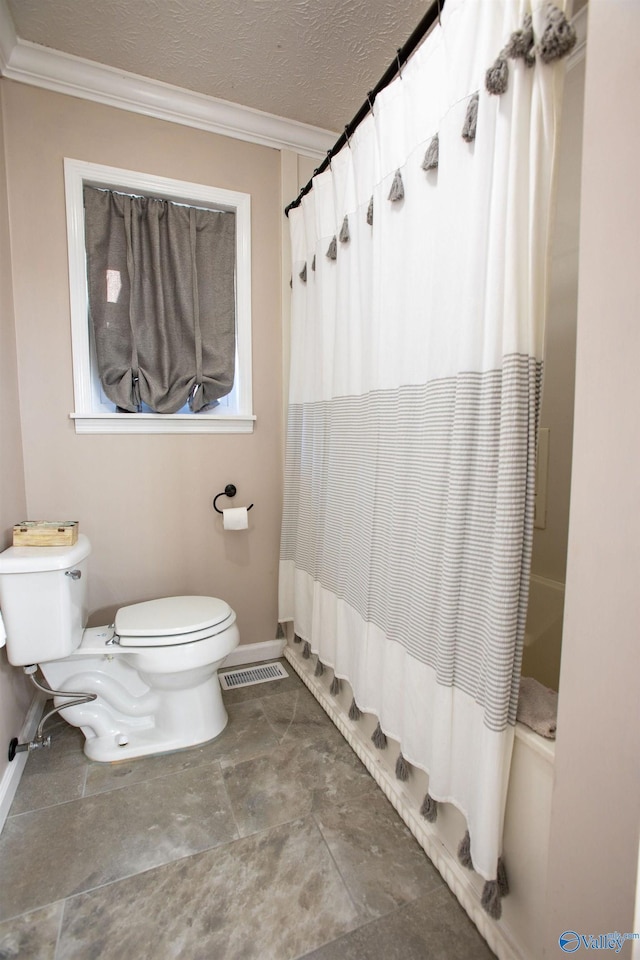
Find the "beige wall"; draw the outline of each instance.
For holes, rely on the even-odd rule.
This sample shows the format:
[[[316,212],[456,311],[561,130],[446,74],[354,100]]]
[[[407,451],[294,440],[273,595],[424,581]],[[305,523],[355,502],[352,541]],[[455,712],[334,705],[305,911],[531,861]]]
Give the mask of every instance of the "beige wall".
[[[581,165],[585,62],[584,57],[570,68],[566,77],[559,148],[555,214],[550,267],[549,304],[545,340],[545,357],[543,391],[540,426],[549,429],[549,452],[546,493],[546,526],[534,530],[532,574],[555,581],[565,583],[569,517],[573,430],[577,312]],[[532,677],[558,691],[562,640],[562,623],[558,621],[546,629],[531,646],[525,646],[523,654],[523,675]],[[530,600],[532,604],[540,603],[539,594],[533,589]]]
[[[0,550],[11,544],[11,529],[14,523],[24,517],[26,508],[18,394],[11,269],[5,170],[4,133],[0,115],[0,412]],[[23,675],[8,664],[3,648],[0,652],[0,783],[8,765],[6,757],[8,743],[12,737],[19,735],[31,696]]]
[[[640,115],[633,96],[640,86],[637,38],[640,34],[640,5],[634,0],[590,0],[585,102],[574,443],[566,602],[549,864],[546,942],[548,957],[561,956],[557,938],[566,928],[582,933],[632,932],[640,818],[640,699],[638,692],[640,652],[640,231],[640,194],[637,167],[640,150]]]
[[[577,310],[580,186],[585,63],[583,59],[570,69],[566,77],[559,153],[549,293],[549,306],[545,340],[545,366],[540,426],[550,429],[549,464],[547,482],[546,528],[535,530],[532,563],[532,573],[561,582],[565,582],[569,511],[575,377],[575,353]]]
[[[93,623],[108,621],[117,605],[169,594],[211,594],[225,598],[237,611],[242,643],[273,640],[277,624],[277,570],[281,501],[280,157],[278,151],[2,80],[7,142],[7,169],[14,276],[14,292],[28,517],[77,519],[92,543],[90,602]],[[253,382],[255,434],[243,436],[77,436],[69,416],[73,401],[63,168],[64,156],[250,193],[252,201]],[[220,517],[212,511],[212,497],[231,481],[239,488],[235,505],[253,502],[249,532],[222,533]]]

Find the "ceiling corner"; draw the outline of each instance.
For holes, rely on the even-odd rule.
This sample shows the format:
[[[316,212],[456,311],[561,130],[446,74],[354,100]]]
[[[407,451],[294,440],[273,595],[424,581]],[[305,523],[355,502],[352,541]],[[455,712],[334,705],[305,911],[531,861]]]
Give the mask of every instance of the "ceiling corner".
[[[335,132],[206,95],[78,57],[18,38],[6,0],[0,0],[0,73],[9,79],[151,117],[157,118],[277,149],[289,149],[315,159],[325,156],[337,137]]]
[[[4,74],[10,60],[17,41],[16,30],[6,0],[0,0],[0,73]]]

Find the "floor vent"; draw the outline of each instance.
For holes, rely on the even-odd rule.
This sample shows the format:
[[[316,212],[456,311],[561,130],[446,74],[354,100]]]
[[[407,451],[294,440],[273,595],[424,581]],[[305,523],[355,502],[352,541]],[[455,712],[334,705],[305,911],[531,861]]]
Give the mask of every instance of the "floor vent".
[[[222,689],[227,690],[285,678],[289,676],[287,672],[279,662],[276,662],[234,671],[220,672],[218,675],[221,683]]]

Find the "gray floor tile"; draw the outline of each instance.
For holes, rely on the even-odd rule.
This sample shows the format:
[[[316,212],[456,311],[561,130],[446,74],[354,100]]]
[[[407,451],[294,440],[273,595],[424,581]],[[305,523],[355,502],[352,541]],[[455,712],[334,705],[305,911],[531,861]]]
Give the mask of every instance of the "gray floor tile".
[[[22,960],[54,960],[63,906],[62,900],[16,918],[0,923],[0,960],[9,960],[15,958]]]
[[[46,721],[43,731],[45,736],[51,736],[52,744],[50,748],[33,754],[30,759],[37,757],[43,760],[50,758],[51,762],[59,763],[62,759],[76,761],[82,758],[85,762],[89,762],[83,753],[85,739],[81,730],[77,727],[71,725],[57,712]],[[47,713],[53,706],[53,701],[48,701],[45,705],[43,713]]]
[[[339,875],[314,823],[310,818],[254,836],[73,898],[66,905],[57,960],[121,960],[125,957],[140,960],[174,960],[179,957],[191,960],[292,960],[321,943],[352,928],[357,916]]]
[[[112,960],[135,956],[136,960],[293,960],[304,956],[316,960],[488,960],[492,955],[359,760],[287,662],[289,678],[223,693],[231,722],[213,742],[177,753],[112,764],[96,764],[84,757],[82,732],[54,716],[46,726],[53,736],[52,750],[31,753],[0,842],[0,960]]]
[[[255,759],[223,769],[225,784],[242,837],[311,813],[315,791],[324,791],[329,795],[357,796],[378,790],[373,780],[353,752],[342,739],[338,744],[332,734],[324,740],[317,738],[311,746],[305,742],[285,741],[268,756]]]
[[[303,960],[495,960],[494,955],[448,889],[442,888],[389,915],[358,928],[349,934],[305,955]]]
[[[313,808],[315,818],[354,901],[365,918],[378,917],[414,900],[428,891],[444,886],[441,877],[382,792],[378,790],[372,795],[367,795],[365,803],[360,799],[338,802],[328,799],[326,794],[316,795]]]
[[[319,737],[325,739],[331,734],[338,743],[343,739],[337,728],[329,721],[326,713],[307,689],[303,687],[301,689],[287,692],[267,698],[263,701],[264,712],[279,742],[295,740],[306,743]]]
[[[267,753],[276,746],[277,740],[264,714],[261,700],[253,700],[227,706],[229,721],[222,733],[214,740],[200,746],[167,754],[109,764],[92,763],[88,771],[85,790],[87,796],[139,782],[175,774],[221,760],[228,764],[237,762]]]
[[[9,818],[0,839],[0,859],[3,879],[0,888],[0,919],[19,914],[52,901],[226,842],[238,835],[217,764],[158,779],[147,781],[105,793]]]
[[[10,817],[82,797],[89,764],[81,753],[69,763],[69,757],[46,757],[44,753],[33,753],[28,758],[20,783],[20,788],[17,792],[11,807]]]
[[[51,746],[29,753],[18,791],[11,808],[10,815],[14,815],[74,799],[82,796],[86,774],[90,762],[83,753],[84,737],[79,729],[71,726],[58,715],[54,715],[47,721],[43,731],[45,736],[51,736]],[[45,712],[53,706],[51,701],[45,705]]]

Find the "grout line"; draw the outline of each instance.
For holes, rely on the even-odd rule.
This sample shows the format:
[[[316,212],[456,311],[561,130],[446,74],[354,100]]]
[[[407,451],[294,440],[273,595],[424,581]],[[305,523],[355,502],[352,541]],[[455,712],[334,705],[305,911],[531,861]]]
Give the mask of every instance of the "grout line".
[[[172,864],[192,859],[206,854],[212,851],[234,843],[246,838],[237,837],[232,839],[223,841],[193,852],[185,854],[145,868],[141,870],[135,870],[131,872],[84,889],[77,890],[64,898],[64,905],[77,898],[85,896],[134,878],[143,876],[154,871],[169,868]],[[2,918],[1,923],[12,921],[50,906],[60,900],[56,899],[37,904],[25,911]]]
[[[92,797],[85,798],[84,795],[66,800],[50,803],[40,807],[14,814],[9,818],[7,818],[7,823],[10,819],[16,821],[21,818],[38,814],[43,811],[49,810],[69,804],[80,802],[85,799],[89,799]]]
[[[350,889],[350,887],[346,880],[324,835],[324,833],[316,817],[316,814],[312,811],[311,816],[314,821],[316,827],[340,878],[346,890],[355,912],[358,917],[362,916],[362,911],[355,901]],[[358,923],[354,930],[365,925],[366,920],[362,923]]]
[[[226,779],[224,775],[224,771],[221,767],[221,777],[223,789],[227,800],[237,835],[236,839],[242,839],[242,835],[232,800],[227,787]]]
[[[295,720],[298,712],[300,691],[296,690],[293,710],[291,718],[283,734],[279,739],[275,728],[271,725],[275,736],[279,744],[282,744]]]
[[[182,776],[186,773],[198,769],[218,767],[217,773],[220,779],[223,780],[223,770],[221,764],[221,758],[214,758],[186,768],[175,770],[170,773],[163,773],[126,783],[112,785],[109,789],[86,794],[86,781],[91,767],[87,765],[83,790],[80,796],[46,804],[42,806],[14,814],[7,818],[7,822],[34,815],[70,804],[76,804],[86,800],[96,800],[100,798],[105,798],[122,790],[133,789],[147,783],[176,776]]]
[[[294,820],[272,825],[244,836],[240,835],[236,838],[230,839],[195,852],[178,857],[117,878],[112,879],[83,890],[79,890],[64,899],[64,905],[77,898],[85,896],[137,877],[141,877],[152,872],[168,868],[175,864],[203,856],[214,850],[221,850],[225,847],[229,847],[236,843],[253,840],[261,835],[265,835],[272,831],[288,827],[291,823],[304,821],[310,815],[294,817]],[[18,919],[23,916],[49,906],[59,901],[54,900],[47,903],[39,904],[24,912],[4,918],[2,922]]]
[[[68,899],[66,897],[64,901],[63,901],[58,924],[58,929],[54,949],[54,953],[53,960],[57,960],[62,933],[64,916]]]
[[[87,767],[87,776],[85,780],[85,791],[80,799],[91,799],[143,784],[180,775],[182,776],[191,771],[220,764],[221,757],[216,757],[211,759],[204,759],[200,762],[168,772],[164,771],[127,782],[111,784],[108,789],[100,790],[90,793],[86,793],[88,775],[92,767]],[[134,758],[130,761],[125,760],[112,763],[107,762],[99,766],[107,767],[120,763],[124,764],[128,762],[134,763],[139,760],[145,760],[157,758],[163,756],[171,756],[182,751],[177,750],[162,754],[157,754],[144,757]],[[185,755],[188,750],[196,750],[206,746],[213,741],[185,749]]]
[[[277,747],[280,747],[280,741],[273,725],[264,707],[264,697],[256,697],[250,701],[240,701],[246,703],[252,703],[256,701],[259,703],[262,714],[262,719],[273,735]],[[246,757],[233,763],[229,761],[228,765],[225,769],[229,767],[234,767],[241,763],[267,756],[269,751],[264,752],[251,757]]]
[[[357,925],[333,939],[320,944],[311,951],[297,956],[291,960],[305,960],[306,957],[313,956],[317,950],[321,950],[325,947],[332,945],[339,946],[344,943],[346,945],[353,934],[375,924],[386,921],[392,916],[408,909],[415,901],[401,904],[389,912],[376,917],[367,917],[362,923]],[[428,960],[426,954],[424,960]]]
[[[85,799],[87,795],[86,792],[88,776],[90,768],[90,764],[86,764],[85,773],[83,782],[81,798]]]

